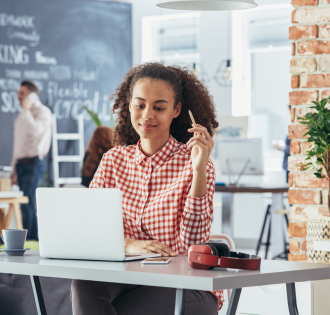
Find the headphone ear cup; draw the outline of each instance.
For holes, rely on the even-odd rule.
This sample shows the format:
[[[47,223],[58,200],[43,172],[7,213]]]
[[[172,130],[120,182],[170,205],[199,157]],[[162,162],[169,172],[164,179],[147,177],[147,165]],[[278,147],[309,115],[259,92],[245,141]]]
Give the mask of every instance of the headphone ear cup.
[[[218,256],[218,251],[216,247],[213,243],[205,243],[205,245],[207,245],[211,250],[213,255]]]
[[[223,256],[226,257],[230,257],[230,251],[228,245],[223,243],[211,243],[207,245],[211,246],[209,245],[211,245],[216,248],[217,252],[219,257]]]
[[[209,248],[211,249],[212,255],[217,256],[218,256],[218,251],[216,247],[215,245],[214,247],[214,243],[205,243],[200,245],[205,245]],[[214,268],[214,266],[210,266],[208,269],[210,270]]]
[[[202,258],[197,254],[206,255],[210,255],[208,256],[214,255],[214,250],[216,250],[217,249],[213,246],[206,246],[210,244],[200,244],[196,245],[191,245],[188,250],[188,262],[190,266],[194,269],[203,269],[201,270],[213,269],[214,267],[207,264],[202,264],[200,260]],[[197,259],[196,254],[199,256]]]

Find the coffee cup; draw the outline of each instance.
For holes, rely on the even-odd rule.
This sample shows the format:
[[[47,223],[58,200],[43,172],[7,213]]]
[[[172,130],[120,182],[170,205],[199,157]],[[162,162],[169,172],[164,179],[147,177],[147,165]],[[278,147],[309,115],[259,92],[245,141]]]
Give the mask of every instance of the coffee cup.
[[[6,229],[2,230],[2,239],[5,244],[5,248],[8,249],[23,249],[26,239],[27,233],[27,229]]]

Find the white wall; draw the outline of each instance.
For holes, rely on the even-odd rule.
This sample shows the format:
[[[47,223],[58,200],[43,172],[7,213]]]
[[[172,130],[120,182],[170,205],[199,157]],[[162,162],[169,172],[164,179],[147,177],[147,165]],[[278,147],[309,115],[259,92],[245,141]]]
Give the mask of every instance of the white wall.
[[[215,102],[218,115],[224,116],[227,115],[231,115],[231,87],[222,87],[217,84],[217,82],[212,79],[216,72],[222,60],[227,59],[231,59],[231,12],[201,12],[201,63],[211,79],[210,83],[208,85],[210,93],[213,95]]]
[[[289,93],[291,89],[290,61],[291,56],[291,46],[288,50],[274,51],[257,51],[251,54],[251,70],[252,106],[252,114],[264,114],[270,123],[261,133],[268,133],[268,137],[263,144],[263,150],[271,150],[271,140],[285,140],[288,132],[288,126],[290,123],[290,114],[288,106],[289,102]],[[261,136],[263,135],[255,133],[253,136]]]

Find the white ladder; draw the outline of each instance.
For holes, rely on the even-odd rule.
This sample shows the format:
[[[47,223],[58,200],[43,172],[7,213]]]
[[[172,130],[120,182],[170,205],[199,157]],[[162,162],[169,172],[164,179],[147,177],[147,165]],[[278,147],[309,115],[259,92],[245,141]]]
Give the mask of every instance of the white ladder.
[[[60,187],[61,184],[81,184],[81,177],[59,177],[59,162],[75,162],[79,163],[80,170],[83,162],[84,154],[84,122],[82,113],[78,117],[78,133],[57,133],[57,119],[55,114],[53,114],[53,121],[52,126],[53,130],[52,139],[52,147],[53,163],[54,183],[54,187]],[[58,155],[58,140],[79,140],[79,155]]]

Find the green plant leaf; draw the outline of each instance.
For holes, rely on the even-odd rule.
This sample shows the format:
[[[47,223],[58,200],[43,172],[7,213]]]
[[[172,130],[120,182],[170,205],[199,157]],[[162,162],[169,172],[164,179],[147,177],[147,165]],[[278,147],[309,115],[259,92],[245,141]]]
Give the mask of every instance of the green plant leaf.
[[[326,98],[327,99],[322,99],[320,103],[323,108],[327,103],[328,99]]]
[[[90,116],[93,121],[96,125],[97,127],[102,126],[102,123],[98,116],[98,114],[88,109],[89,108],[85,105],[82,106]]]

